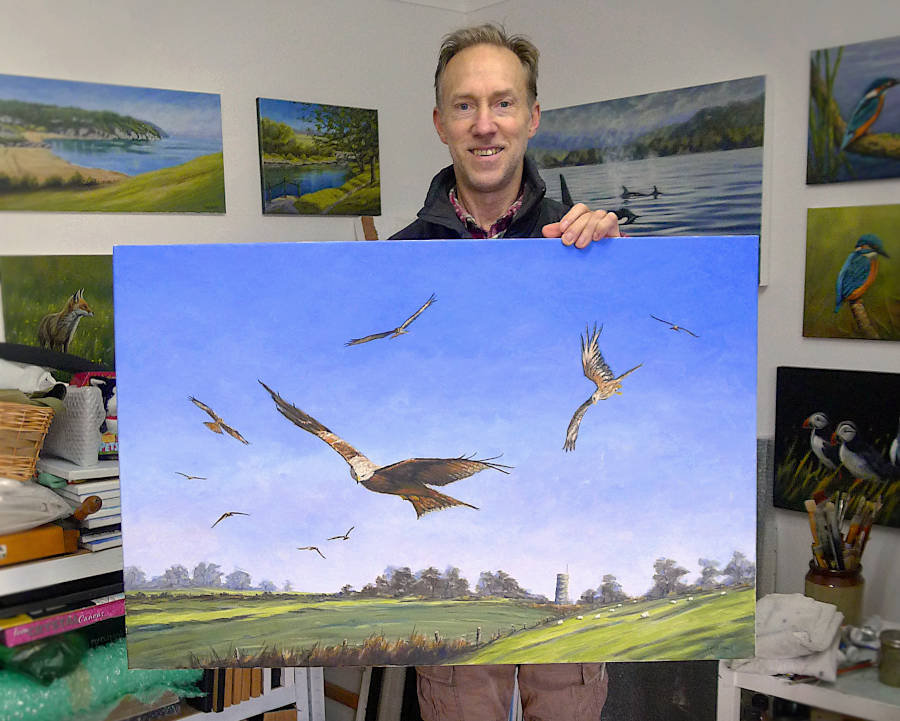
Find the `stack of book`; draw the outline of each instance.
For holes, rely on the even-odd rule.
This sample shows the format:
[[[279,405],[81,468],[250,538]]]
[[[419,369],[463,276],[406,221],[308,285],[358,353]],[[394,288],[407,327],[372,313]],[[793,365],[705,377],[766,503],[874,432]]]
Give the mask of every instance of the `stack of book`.
[[[220,712],[229,706],[263,695],[263,668],[209,668],[204,670],[204,675],[198,685],[204,695],[186,699],[187,704],[203,712]],[[280,685],[280,669],[273,669],[271,683],[273,688]],[[297,718],[295,709],[293,719]]]
[[[121,502],[118,469],[118,461],[101,461],[93,466],[79,466],[65,460],[51,457],[41,457],[37,463],[38,470],[65,481],[67,485],[53,488],[55,492],[76,506],[80,504],[89,496],[99,496],[102,502],[101,508],[80,522],[81,534],[79,545],[91,551],[97,551],[122,545],[121,526]]]

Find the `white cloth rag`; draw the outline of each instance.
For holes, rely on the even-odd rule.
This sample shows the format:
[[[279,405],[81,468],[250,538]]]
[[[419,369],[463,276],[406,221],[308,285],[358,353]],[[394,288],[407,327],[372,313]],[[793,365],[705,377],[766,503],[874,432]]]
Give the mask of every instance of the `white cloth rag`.
[[[796,674],[814,676],[824,681],[835,682],[837,678],[837,669],[839,661],[839,649],[840,635],[836,634],[832,645],[826,650],[792,658],[769,658],[737,659],[730,662],[731,668],[735,670],[763,674]]]
[[[769,594],[758,600],[756,608],[756,658],[777,659],[788,659],[826,651],[836,647],[844,615],[833,605],[817,601],[795,592],[795,594]]]
[[[7,389],[16,389],[25,393],[30,393],[47,390],[56,383],[51,374],[43,367],[0,359],[0,388]]]

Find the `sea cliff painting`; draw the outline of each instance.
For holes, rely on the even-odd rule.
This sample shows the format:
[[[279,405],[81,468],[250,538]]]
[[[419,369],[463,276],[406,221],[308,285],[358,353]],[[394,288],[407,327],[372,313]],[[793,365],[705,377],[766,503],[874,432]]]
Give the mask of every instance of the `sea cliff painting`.
[[[810,79],[807,184],[815,184],[900,177],[900,82],[900,36],[815,50],[810,54]]]
[[[263,213],[267,215],[377,215],[381,213],[379,155],[377,110],[282,100],[258,98],[257,103]]]
[[[225,213],[220,97],[214,94],[7,75],[0,75],[0,210]]]
[[[618,239],[581,253],[548,239],[115,247],[114,275],[129,665],[133,667],[430,664],[709,659],[753,656],[756,501],[756,237]]]
[[[760,234],[762,186],[765,77],[758,76],[542,111],[540,127],[528,148],[540,167],[550,195],[567,203],[578,202],[616,212],[621,226],[629,235]]]

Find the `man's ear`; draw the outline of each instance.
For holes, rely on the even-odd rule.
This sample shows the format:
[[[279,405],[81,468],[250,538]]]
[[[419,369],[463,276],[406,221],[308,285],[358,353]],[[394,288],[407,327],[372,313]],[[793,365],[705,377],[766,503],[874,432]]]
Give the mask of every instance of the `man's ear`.
[[[539,103],[535,102],[532,108],[531,115],[531,121],[528,138],[534,137],[538,129],[540,121],[540,107]]]
[[[447,144],[447,141],[440,115],[440,112],[437,106],[433,110],[433,121],[435,129],[441,141],[445,144]]]

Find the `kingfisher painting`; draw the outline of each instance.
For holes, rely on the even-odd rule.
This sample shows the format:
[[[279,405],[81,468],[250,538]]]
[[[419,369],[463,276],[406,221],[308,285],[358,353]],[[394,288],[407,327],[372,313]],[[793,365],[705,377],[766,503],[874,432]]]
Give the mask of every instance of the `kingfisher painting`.
[[[890,257],[884,249],[881,239],[874,234],[868,233],[861,236],[857,242],[854,250],[846,259],[838,275],[836,285],[836,300],[834,310],[837,314],[845,301],[849,304],[855,320],[863,332],[869,337],[877,338],[877,332],[869,319],[862,302],[863,297],[878,276],[878,256]]]
[[[866,134],[881,114],[885,103],[884,92],[900,83],[899,79],[888,77],[882,77],[875,80],[867,86],[862,96],[848,120],[846,130],[840,146],[841,151],[845,149]]]

